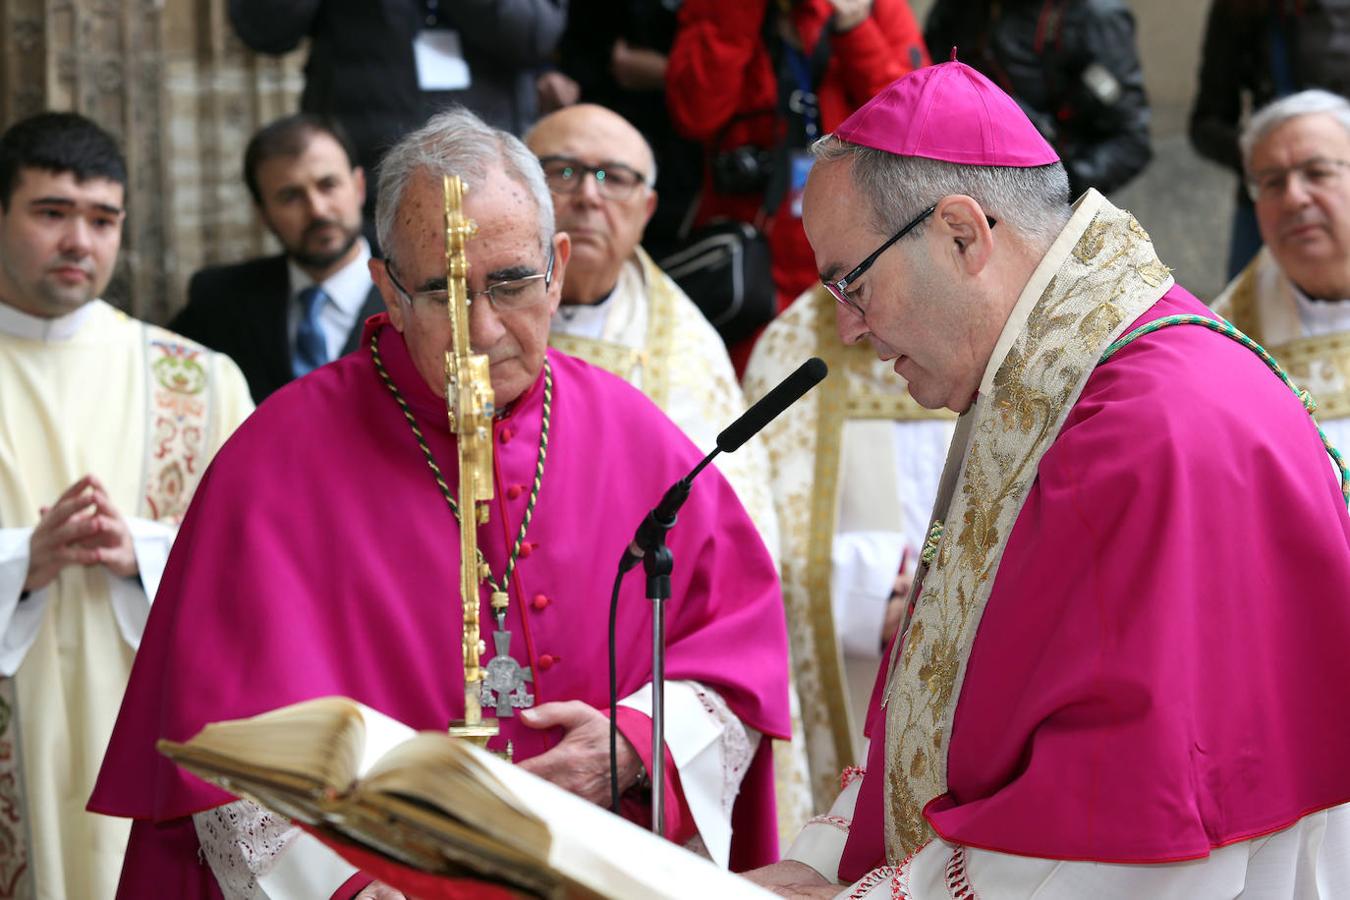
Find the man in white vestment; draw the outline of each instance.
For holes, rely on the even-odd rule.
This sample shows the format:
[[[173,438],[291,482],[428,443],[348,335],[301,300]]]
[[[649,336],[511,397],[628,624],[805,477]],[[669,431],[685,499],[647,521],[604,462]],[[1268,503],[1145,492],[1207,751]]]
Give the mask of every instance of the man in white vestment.
[[[1264,246],[1256,257],[1216,300],[1214,308],[1269,351],[1316,400],[1318,420],[1335,447],[1350,448],[1350,101],[1324,90],[1306,90],[1271,103],[1254,115],[1239,140],[1247,185],[1252,195]]]
[[[618,114],[599,106],[583,104],[565,108],[541,119],[526,137],[527,146],[540,158],[553,201],[558,229],[570,235],[574,251],[562,289],[562,301],[550,324],[550,345],[626,379],[656,403],[700,449],[712,450],[717,434],[745,411],[746,403],[720,336],[689,297],[651,260],[639,243],[657,204],[654,155],[642,135]],[[778,556],[778,529],[767,479],[763,441],[752,440],[733,454],[721,455],[714,463],[732,484],[772,554]]]
[[[691,299],[660,269],[639,244],[657,204],[655,159],[645,139],[628,121],[604,107],[580,103],[542,118],[526,136],[526,144],[539,156],[552,197],[558,228],[572,236],[573,254],[562,289],[562,302],[550,322],[550,345],[618,375],[644,392],[701,449],[712,450],[717,434],[745,411],[747,405],[722,339]],[[720,456],[714,463],[731,483],[774,558],[779,559],[779,527],[769,483],[765,440],[753,439],[734,453]],[[811,813],[800,736],[791,745],[775,744],[779,823],[785,840],[793,836]]]
[[[766,327],[751,356],[744,376],[747,401],[756,402],[806,358],[815,355],[826,361],[833,375],[765,428],[763,438],[769,454],[771,483],[779,519],[783,586],[793,652],[795,685],[800,696],[814,809],[826,811],[839,791],[839,772],[862,761],[862,727],[883,651],[901,622],[910,580],[925,540],[929,517],[956,417],[948,410],[925,410],[907,392],[905,384],[864,345],[844,345],[835,330],[835,300],[820,286],[806,292]]]
[[[92,122],[75,114],[46,113],[16,123],[0,139],[0,807],[0,896],[72,898],[110,897],[117,884],[129,823],[84,812],[178,520],[214,451],[253,408],[242,375],[229,359],[126,315],[99,298],[114,271],[125,214],[126,165],[112,137]]]

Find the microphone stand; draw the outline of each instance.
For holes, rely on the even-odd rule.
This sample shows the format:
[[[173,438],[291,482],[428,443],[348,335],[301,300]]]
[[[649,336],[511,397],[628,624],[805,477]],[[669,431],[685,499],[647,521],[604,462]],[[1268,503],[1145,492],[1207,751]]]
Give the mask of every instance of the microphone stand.
[[[652,682],[653,694],[651,723],[652,769],[650,773],[652,796],[652,831],[659,837],[664,837],[664,786],[665,782],[664,735],[665,631],[665,601],[669,599],[671,591],[671,573],[673,569],[673,554],[665,543],[663,534],[657,545],[644,555],[643,561],[647,579],[647,596],[652,605]]]
[[[620,560],[611,602],[609,639],[610,689],[610,774],[612,811],[618,814],[620,809],[617,774],[617,703],[615,645],[615,621],[621,579],[642,559],[647,578],[647,597],[653,606],[652,629],[652,677],[651,754],[652,832],[664,838],[664,796],[665,774],[664,756],[665,604],[670,598],[674,556],[665,543],[666,533],[676,524],[678,510],[688,497],[693,479],[722,451],[733,452],[825,376],[828,370],[820,359],[814,358],[805,363],[718,436],[717,445],[686,477],[672,485],[656,508],[649,512]]]
[[[652,757],[650,776],[652,799],[652,832],[664,838],[664,796],[665,774],[664,745],[665,718],[664,711],[665,657],[665,603],[671,597],[671,575],[674,565],[673,553],[665,542],[666,533],[676,524],[678,509],[688,497],[693,480],[722,449],[716,447],[689,474],[670,488],[658,506],[651,511],[640,526],[631,547],[625,551],[619,565],[619,579],[635,566],[639,558],[634,551],[640,551],[646,578],[646,595],[652,606],[652,691],[651,737]],[[614,759],[615,725],[616,710],[611,710],[611,758]]]

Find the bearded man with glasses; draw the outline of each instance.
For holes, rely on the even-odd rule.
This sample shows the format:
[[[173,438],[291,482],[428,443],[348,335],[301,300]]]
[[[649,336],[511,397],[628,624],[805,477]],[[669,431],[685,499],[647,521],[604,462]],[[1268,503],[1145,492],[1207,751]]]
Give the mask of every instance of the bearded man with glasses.
[[[443,174],[458,174],[465,181],[464,213],[479,229],[466,246],[472,351],[488,356],[497,414],[493,423],[494,495],[477,540],[492,579],[509,598],[503,624],[494,623],[486,588],[482,597],[486,662],[508,653],[530,676],[527,693],[503,713],[492,750],[512,742],[517,763],[596,803],[608,800],[607,617],[613,570],[639,522],[668,486],[692,470],[702,454],[651,402],[619,378],[547,347],[549,325],[574,253],[570,237],[555,230],[552,204],[540,164],[519,140],[457,109],[437,116],[390,150],[381,167],[376,227],[388,258],[370,264],[389,311],[367,322],[360,349],[275,393],[213,468],[174,547],[91,809],[136,818],[121,887],[124,896],[158,896],[171,883],[175,896],[288,896],[287,879],[303,871],[315,897],[372,881],[284,821],[186,776],[154,752],[157,738],[186,738],[207,722],[247,716],[313,696],[347,695],[415,728],[438,730],[463,714],[457,519],[446,499],[454,496],[456,447],[447,425],[445,359],[452,337],[447,312]],[[770,740],[788,732],[786,636],[776,573],[766,548],[725,478],[705,471],[668,538],[677,562],[667,611],[666,788],[666,834],[740,870],[776,857]],[[627,817],[650,818],[650,793],[641,771],[651,763],[649,617],[642,578],[625,582],[618,625],[619,777]]]
[[[921,406],[960,413],[897,640],[880,671],[865,730],[870,742],[861,771],[851,768],[829,816],[807,826],[781,862],[749,876],[788,897],[914,898],[1328,898],[1350,896],[1350,653],[1350,476],[1333,464],[1309,412],[1315,405],[1262,351],[1174,282],[1140,223],[1091,189],[1070,206],[1065,168],[1013,99],[973,69],[953,61],[916,72],[888,87],[818,145],[804,200],[804,225],[825,288],[836,298],[836,335],[887,362]],[[1292,193],[1309,191],[1321,169],[1289,156],[1253,166]]]
[[[1215,309],[1274,354],[1318,401],[1318,420],[1336,446],[1350,449],[1350,284],[1350,100],[1324,90],[1307,90],[1275,101],[1255,113],[1238,140],[1248,185],[1264,247],[1215,302]]]

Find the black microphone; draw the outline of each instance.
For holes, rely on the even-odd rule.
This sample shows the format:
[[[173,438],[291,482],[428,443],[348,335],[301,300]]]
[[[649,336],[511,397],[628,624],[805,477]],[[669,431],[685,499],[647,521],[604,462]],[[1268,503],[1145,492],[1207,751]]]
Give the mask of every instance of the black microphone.
[[[826,377],[828,370],[824,361],[817,357],[812,357],[757,402],[731,425],[719,434],[716,440],[718,451],[733,452],[799,399],[809,390]]]
[[[664,536],[676,523],[678,510],[688,498],[693,480],[719,452],[734,452],[829,374],[827,366],[819,357],[813,357],[805,362],[717,436],[715,449],[707,455],[689,475],[672,485],[660,502],[644,519],[620,562],[620,572],[629,571],[648,552],[664,540]]]

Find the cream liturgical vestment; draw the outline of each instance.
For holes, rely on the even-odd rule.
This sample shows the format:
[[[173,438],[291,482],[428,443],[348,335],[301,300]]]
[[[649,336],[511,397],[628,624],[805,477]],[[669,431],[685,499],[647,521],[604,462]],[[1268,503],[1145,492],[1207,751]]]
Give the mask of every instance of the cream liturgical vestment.
[[[1308,390],[1317,402],[1316,418],[1335,447],[1341,449],[1350,448],[1350,298],[1328,301],[1310,299],[1286,276],[1267,247],[1263,250],[1214,302],[1213,309],[1270,352],[1281,363],[1295,383]]]
[[[611,295],[595,305],[561,305],[551,323],[550,345],[623,378],[649,397],[704,452],[714,449],[717,435],[748,407],[722,339],[688,296],[638,247],[622,268]],[[768,464],[763,438],[753,438],[734,453],[719,455],[714,464],[731,484],[776,562],[779,558],[779,529],[767,476]],[[806,766],[796,725],[793,744],[774,743],[780,835],[785,845],[797,832],[811,812],[806,784]],[[794,694],[792,702],[794,724],[800,719]]]
[[[747,400],[756,401],[809,356],[821,356],[830,368],[830,377],[765,429],[782,549],[782,575],[798,694],[801,698],[814,808],[825,811],[838,793],[840,772],[861,758],[862,726],[881,657],[880,635],[886,607],[901,567],[914,571],[956,417],[953,412],[924,410],[909,395],[904,381],[866,345],[850,346],[841,343],[835,325],[835,301],[822,287],[808,290],[768,326],[751,355],[745,378]]]
[[[111,897],[116,889],[129,823],[84,812],[95,780],[176,525],[214,451],[252,409],[246,384],[234,362],[162,329],[135,320],[98,299],[57,320],[32,317],[0,303],[0,677],[0,897],[81,898]],[[104,567],[67,566],[51,584],[20,599],[29,564],[29,542],[41,510],[87,473],[98,477],[129,526],[140,571],[139,579],[120,579]]]
[[[619,376],[641,390],[704,452],[714,449],[717,434],[745,411],[746,403],[721,338],[691,300],[639,247],[622,269],[612,294],[598,305],[562,305],[552,319],[550,345]],[[779,550],[778,528],[766,475],[767,465],[763,440],[752,439],[734,453],[719,455],[714,464],[730,482],[775,560]]]

